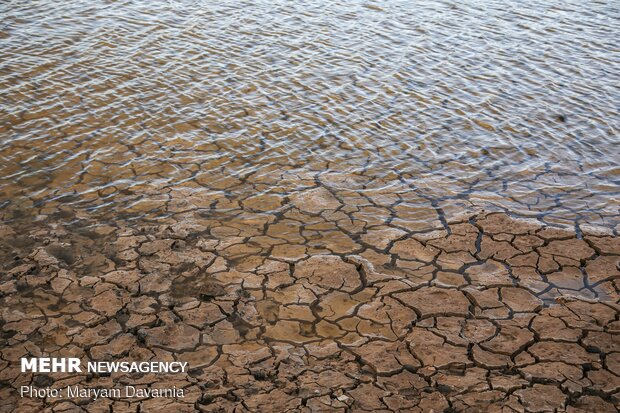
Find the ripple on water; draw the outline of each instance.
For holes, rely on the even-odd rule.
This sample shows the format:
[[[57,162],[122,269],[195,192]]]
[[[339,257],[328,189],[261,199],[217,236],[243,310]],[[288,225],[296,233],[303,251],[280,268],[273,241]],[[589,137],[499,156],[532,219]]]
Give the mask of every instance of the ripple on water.
[[[459,2],[283,2],[169,2],[165,1],[85,2],[13,1],[1,5],[0,48],[0,194],[9,219],[18,211],[39,205],[38,215],[62,202],[105,218],[120,213],[165,214],[172,188],[191,188],[200,205],[224,213],[253,193],[274,192],[284,196],[313,185],[317,178],[329,188],[386,200],[398,220],[397,203],[414,202],[432,212],[419,215],[424,220],[440,207],[445,211],[476,207],[503,208],[522,213],[543,214],[552,222],[586,221],[612,227],[618,224],[618,195],[619,61],[615,53],[615,27],[620,11],[611,1],[588,4],[581,2],[481,2],[467,0]],[[217,191],[224,191],[227,202],[213,200]],[[78,195],[69,202],[59,196]]]

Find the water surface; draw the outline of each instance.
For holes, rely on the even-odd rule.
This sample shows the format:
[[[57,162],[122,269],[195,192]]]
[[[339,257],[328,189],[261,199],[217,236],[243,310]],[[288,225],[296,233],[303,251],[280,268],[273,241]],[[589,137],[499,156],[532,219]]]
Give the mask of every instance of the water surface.
[[[620,9],[617,2],[547,1],[380,1],[354,2],[294,1],[222,2],[188,1],[29,1],[4,1],[0,7],[0,203],[4,219],[48,217],[60,208],[78,220],[88,216],[101,222],[124,218],[155,218],[173,215],[168,203],[178,192],[201,199],[197,209],[237,217],[241,200],[257,194],[275,194],[285,197],[328,176],[332,191],[348,191],[390,211],[386,214],[409,229],[424,228],[451,214],[482,208],[536,215],[552,223],[592,223],[613,228],[618,224],[620,61],[617,38]],[[273,212],[282,206],[277,203],[261,212]]]

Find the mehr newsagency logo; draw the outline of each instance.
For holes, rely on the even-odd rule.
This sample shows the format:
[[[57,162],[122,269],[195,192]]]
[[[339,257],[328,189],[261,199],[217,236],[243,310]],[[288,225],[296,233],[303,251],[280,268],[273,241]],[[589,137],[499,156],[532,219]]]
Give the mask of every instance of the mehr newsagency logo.
[[[60,358],[37,357],[33,358],[21,358],[21,373],[81,373],[85,372],[106,375],[114,373],[138,373],[167,374],[186,373],[189,368],[187,362],[171,361],[144,361],[140,362],[122,361],[87,361],[84,365],[79,358]],[[120,387],[88,387],[77,385],[71,385],[57,388],[28,386],[24,385],[19,388],[20,397],[41,398],[91,398],[95,400],[102,397],[113,398],[144,398],[159,397],[180,398],[185,397],[184,390],[175,386],[166,388],[139,387],[128,385]]]

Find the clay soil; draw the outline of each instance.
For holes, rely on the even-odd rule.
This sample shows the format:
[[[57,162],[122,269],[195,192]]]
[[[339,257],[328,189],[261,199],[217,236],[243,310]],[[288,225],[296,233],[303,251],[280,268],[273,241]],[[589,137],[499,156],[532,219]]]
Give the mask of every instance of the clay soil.
[[[323,248],[313,248],[311,240],[337,221],[345,228],[348,215],[340,210],[342,202],[322,187],[303,191],[291,198],[288,209],[271,222],[239,220],[229,224],[197,215],[175,222],[147,225],[116,224],[82,231],[47,221],[28,233],[20,233],[8,226],[0,227],[4,252],[14,256],[0,279],[1,324],[0,411],[109,412],[433,412],[477,411],[484,412],[617,411],[620,382],[620,326],[618,300],[620,242],[612,230],[549,226],[538,220],[512,217],[504,213],[478,213],[435,227],[413,231],[389,225],[369,226],[352,238],[334,231]],[[171,375],[131,374],[28,374],[19,372],[19,358],[43,355],[99,360],[177,360],[190,362],[188,373]],[[19,398],[15,391],[22,385],[58,388],[76,384],[92,387],[118,387],[127,384],[152,388],[175,387],[184,389],[184,398],[117,399],[55,399]],[[258,209],[278,199],[247,200],[245,207]]]

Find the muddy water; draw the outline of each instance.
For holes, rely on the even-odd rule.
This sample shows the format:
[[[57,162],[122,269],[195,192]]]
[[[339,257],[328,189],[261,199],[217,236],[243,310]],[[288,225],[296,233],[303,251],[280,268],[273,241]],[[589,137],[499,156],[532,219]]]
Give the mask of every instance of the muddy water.
[[[0,199],[4,219],[39,216],[42,221],[61,208],[76,217],[90,216],[103,223],[125,217],[163,217],[184,209],[173,205],[191,194],[200,209],[237,217],[242,199],[259,194],[287,196],[329,175],[330,187],[387,209],[384,215],[412,230],[442,220],[442,216],[476,208],[499,209],[541,216],[549,222],[590,222],[609,227],[618,225],[618,185],[620,81],[617,39],[620,10],[615,2],[485,2],[467,1],[303,2],[97,1],[93,2],[9,1],[0,5]],[[287,200],[263,206],[261,212],[274,212]]]

